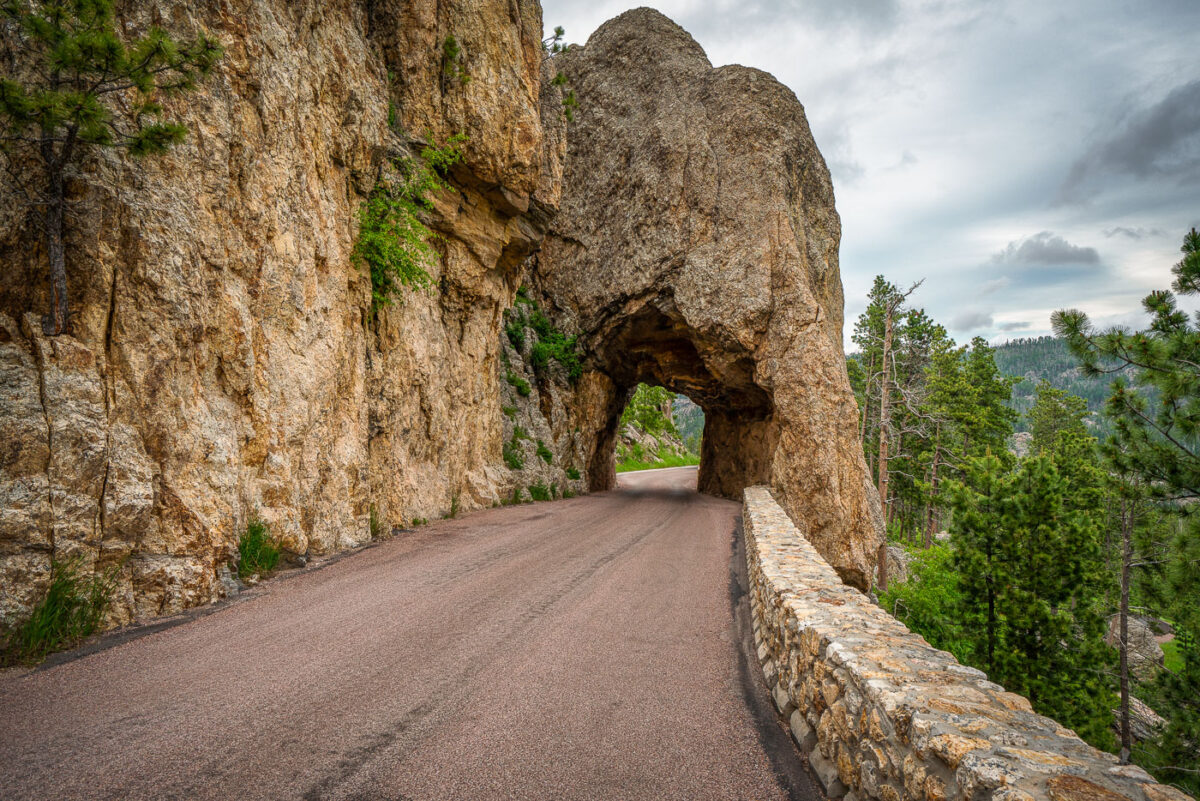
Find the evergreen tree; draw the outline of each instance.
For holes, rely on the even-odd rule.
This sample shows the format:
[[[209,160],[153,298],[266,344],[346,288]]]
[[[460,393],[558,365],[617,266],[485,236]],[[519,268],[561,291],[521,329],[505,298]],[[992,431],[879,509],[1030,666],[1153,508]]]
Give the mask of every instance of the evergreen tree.
[[[1000,452],[1005,450],[1018,415],[1008,404],[1015,379],[1001,374],[995,362],[995,351],[980,337],[975,337],[966,351],[964,365],[964,378],[970,390],[969,404],[964,407],[964,452],[968,455],[979,455],[989,450]]]
[[[12,69],[0,78],[0,145],[11,177],[41,218],[52,288],[52,309],[42,325],[48,335],[64,334],[69,324],[64,238],[68,172],[89,148],[126,148],[135,158],[161,153],[185,139],[186,128],[177,122],[164,119],[159,97],[192,89],[199,78],[208,74],[223,52],[219,45],[202,33],[194,40],[178,42],[156,28],[127,45],[117,33],[112,0],[4,0],[0,5],[0,38]]]
[[[1103,525],[1103,507],[1105,496],[1106,476],[1101,464],[1096,439],[1091,436],[1084,421],[1087,415],[1086,401],[1043,382],[1036,389],[1036,399],[1028,414],[1031,435],[1031,455],[1043,455],[1051,458],[1071,489],[1065,501],[1070,508],[1085,511],[1099,525]]]
[[[1023,460],[1014,471],[1006,472],[1002,459],[986,454],[967,463],[967,481],[952,489],[954,565],[960,576],[962,626],[970,642],[971,662],[985,670],[991,679],[1029,697],[1035,708],[1069,726],[1090,742],[1103,748],[1111,744],[1109,725],[1112,696],[1107,671],[1112,654],[1103,642],[1105,620],[1102,610],[1100,534],[1093,518],[1065,501],[1073,490],[1048,456]]]
[[[1086,401],[1063,390],[1056,389],[1044,380],[1036,388],[1034,404],[1028,413],[1029,429],[1032,436],[1031,444],[1033,453],[1043,452],[1052,453],[1058,447],[1060,435],[1066,433],[1087,437],[1088,432],[1085,420],[1087,413]]]
[[[1057,311],[1051,320],[1058,335],[1064,337],[1087,375],[1116,375],[1104,412],[1113,424],[1113,433],[1103,450],[1114,474],[1135,479],[1144,490],[1178,515],[1182,521],[1165,556],[1143,560],[1162,610],[1173,618],[1184,664],[1179,672],[1163,671],[1156,689],[1158,704],[1170,723],[1160,742],[1149,747],[1145,764],[1161,779],[1197,793],[1200,787],[1200,705],[1200,649],[1195,645],[1200,631],[1200,526],[1194,501],[1200,496],[1200,325],[1179,309],[1173,292],[1163,290],[1151,293],[1142,303],[1152,320],[1147,330],[1134,331],[1118,328],[1100,331],[1078,310]],[[1194,228],[1184,236],[1181,261],[1173,267],[1175,292],[1185,295],[1200,295],[1200,234]]]

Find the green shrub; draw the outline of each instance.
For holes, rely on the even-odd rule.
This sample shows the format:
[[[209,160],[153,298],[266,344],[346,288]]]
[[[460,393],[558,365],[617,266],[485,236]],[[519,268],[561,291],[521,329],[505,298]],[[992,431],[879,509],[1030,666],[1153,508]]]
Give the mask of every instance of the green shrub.
[[[255,574],[265,575],[275,568],[280,558],[281,551],[271,536],[267,524],[258,518],[254,518],[248,524],[238,543],[239,559],[238,574],[243,580]]]
[[[533,330],[539,340],[531,347],[530,358],[531,367],[540,375],[544,375],[551,361],[558,361],[564,368],[571,383],[576,382],[582,375],[582,362],[579,355],[577,337],[569,337],[555,328],[551,320],[529,296],[524,286],[517,290],[515,303],[529,307],[528,315],[509,311],[511,316],[505,328],[506,334],[515,349],[523,352],[526,325]]]
[[[513,470],[522,470],[524,467],[524,462],[518,440],[515,435],[510,441],[505,443],[502,447],[502,454],[506,465]]]
[[[513,494],[510,503],[515,505],[523,503],[522,492],[520,487],[514,487]]]
[[[519,352],[523,352],[525,341],[525,322],[523,318],[515,316],[506,322],[505,329],[506,336],[514,349]]]
[[[508,406],[502,406],[502,412],[507,418],[514,419],[517,411],[516,407]]]
[[[457,491],[452,494],[450,510],[447,514],[447,517],[452,519],[457,517],[460,511],[460,495]]]
[[[553,454],[546,446],[543,441],[539,439],[537,442],[537,455],[547,464],[552,463],[553,458]]]
[[[582,375],[582,363],[579,357],[576,336],[568,337],[560,332],[554,331],[540,338],[534,345],[531,350],[530,360],[534,370],[541,374],[545,372],[551,360],[555,360],[562,364],[567,373],[569,380],[574,384]]]
[[[580,471],[575,467],[571,467],[566,470],[566,474],[569,479],[574,480],[579,480],[581,476]]]
[[[551,498],[557,498],[559,495],[559,493],[556,481],[555,483],[551,483],[550,488],[550,494]]]
[[[576,493],[569,487],[564,487],[562,491],[562,498],[567,499],[575,497]]]
[[[524,397],[529,397],[531,393],[531,388],[528,382],[510,370],[506,375],[506,379],[511,386],[513,386],[519,396]]]
[[[547,501],[551,499],[549,490],[544,484],[536,483],[529,486],[528,489],[529,494],[532,500],[537,501]]]
[[[429,272],[439,256],[432,242],[436,237],[419,216],[433,207],[432,197],[443,191],[454,191],[441,176],[462,157],[457,145],[466,138],[456,134],[443,148],[425,147],[419,159],[404,158],[392,161],[397,177],[393,180],[379,180],[359,212],[360,229],[351,255],[355,264],[369,269],[372,286],[372,315],[381,307],[391,305],[404,289],[418,290],[430,287],[434,282]]]
[[[443,75],[450,81],[465,85],[470,82],[471,78],[465,69],[463,51],[455,36],[449,35],[443,40],[442,49],[442,61]]]
[[[79,556],[60,561],[52,561],[50,585],[27,619],[12,631],[5,645],[2,663],[38,663],[51,653],[73,647],[96,631],[110,605],[115,590],[116,568],[88,576],[82,575],[82,564]]]
[[[908,567],[909,579],[903,583],[891,582],[887,590],[880,595],[878,604],[914,631],[923,636],[933,647],[951,652],[966,665],[970,657],[970,643],[964,634],[957,610],[961,607],[961,593],[958,576],[953,567],[953,548],[948,544],[934,544],[929,549],[914,551]]]
[[[415,528],[423,525],[427,523],[427,519],[419,517],[415,517],[412,521],[412,526]]]
[[[534,302],[530,301],[531,309],[528,320],[528,324],[535,332],[539,338],[545,339],[552,335],[556,330],[547,315]]]
[[[369,508],[369,523],[371,538],[378,539],[383,532],[383,524],[377,512],[376,507],[372,504]]]

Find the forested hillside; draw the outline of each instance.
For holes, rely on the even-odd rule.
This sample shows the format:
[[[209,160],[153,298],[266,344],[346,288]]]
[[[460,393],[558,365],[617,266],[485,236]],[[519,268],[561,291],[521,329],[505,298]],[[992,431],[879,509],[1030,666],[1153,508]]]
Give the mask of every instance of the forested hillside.
[[[683,437],[683,432],[677,425],[676,412],[681,406],[680,397],[661,387],[639,384],[623,411],[615,451],[616,471],[621,472],[698,464],[698,437],[689,441]],[[694,426],[695,413],[699,413],[701,430],[703,425],[703,413],[685,398],[690,409],[684,408],[683,420],[688,426],[689,434]]]
[[[1029,424],[1026,416],[1034,401],[1037,384],[1043,380],[1053,387],[1084,399],[1090,414],[1087,421],[1092,433],[1103,439],[1109,432],[1110,426],[1100,413],[1109,394],[1111,384],[1116,375],[1087,376],[1083,374],[1078,360],[1070,352],[1064,339],[1052,336],[1042,336],[1034,338],[1020,338],[995,346],[995,363],[1001,373],[1023,379],[1013,387],[1010,405],[1021,415],[1015,426],[1018,432],[1029,431]]]

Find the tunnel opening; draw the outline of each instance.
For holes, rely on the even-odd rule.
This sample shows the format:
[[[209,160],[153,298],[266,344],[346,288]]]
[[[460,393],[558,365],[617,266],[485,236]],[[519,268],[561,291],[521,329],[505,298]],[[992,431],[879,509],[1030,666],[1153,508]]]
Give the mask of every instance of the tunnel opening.
[[[591,489],[602,490],[614,487],[618,465],[647,467],[659,462],[684,464],[689,452],[675,422],[676,410],[688,417],[696,448],[691,461],[699,464],[698,490],[735,499],[748,484],[769,481],[771,458],[777,439],[771,395],[755,382],[754,356],[744,347],[720,331],[698,332],[689,327],[675,309],[673,297],[665,295],[611,318],[619,321],[598,337],[597,362],[613,383],[614,392],[589,465]],[[668,424],[673,436],[663,437]],[[635,423],[640,415],[641,432]]]
[[[620,417],[614,452],[616,473],[660,468],[699,465],[704,415],[703,410],[686,396],[655,385],[639,383],[631,394]]]

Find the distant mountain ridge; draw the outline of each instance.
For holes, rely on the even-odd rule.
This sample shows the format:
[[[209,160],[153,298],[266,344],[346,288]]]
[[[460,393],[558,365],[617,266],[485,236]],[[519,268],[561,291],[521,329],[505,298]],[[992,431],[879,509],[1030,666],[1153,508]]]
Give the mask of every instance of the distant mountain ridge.
[[[1093,433],[1102,438],[1109,433],[1109,425],[1102,415],[1104,403],[1110,394],[1110,386],[1117,375],[1084,376],[1078,360],[1069,352],[1065,340],[1051,335],[1031,338],[1020,338],[995,346],[995,362],[1001,373],[1023,379],[1013,389],[1011,406],[1022,415],[1016,426],[1018,432],[1028,431],[1028,422],[1025,415],[1033,405],[1037,383],[1045,381],[1055,388],[1069,392],[1084,399],[1091,414],[1088,421]]]

